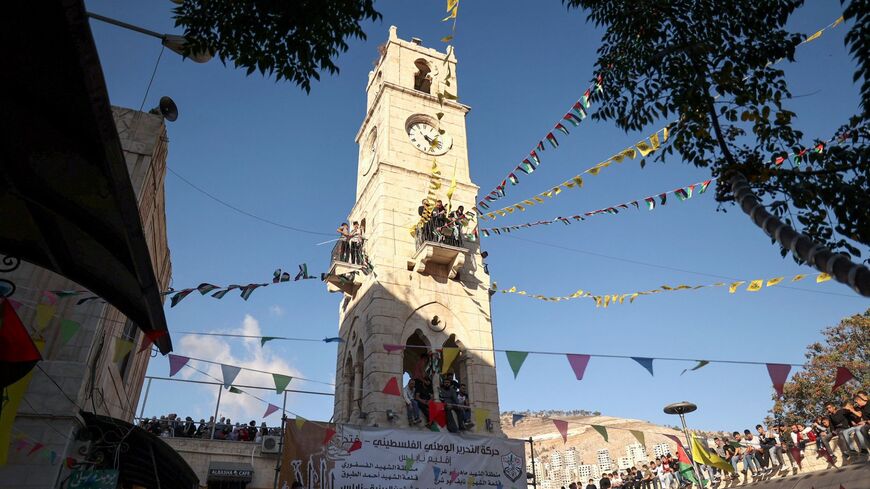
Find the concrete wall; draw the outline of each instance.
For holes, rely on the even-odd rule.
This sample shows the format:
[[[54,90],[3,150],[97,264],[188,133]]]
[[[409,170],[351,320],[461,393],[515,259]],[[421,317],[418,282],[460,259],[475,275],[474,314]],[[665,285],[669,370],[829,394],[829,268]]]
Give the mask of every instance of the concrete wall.
[[[100,299],[76,306],[76,300],[91,294],[58,299],[55,314],[40,332],[36,319],[37,304],[46,303],[43,290],[85,290],[81,286],[53,272],[22,262],[19,268],[3,276],[13,281],[19,287],[12,298],[21,303],[18,314],[34,337],[44,337],[45,343],[39,365],[48,375],[35,368],[13,427],[13,436],[22,435],[46,445],[45,451],[55,450],[59,458],[53,465],[47,457],[28,456],[27,451],[11,451],[7,465],[0,468],[0,487],[41,488],[52,487],[65,476],[62,461],[67,455],[81,459],[77,451],[83,445],[73,439],[84,423],[78,415],[80,409],[130,421],[134,417],[151,351],[137,352],[143,337],[140,330],[127,326],[127,317]],[[167,153],[166,129],[162,117],[128,109],[112,108],[138,204],[153,267],[160,287],[167,288],[172,274],[166,231],[164,184]],[[125,336],[125,330],[134,334],[128,338],[136,344],[127,362],[114,362],[115,341]],[[73,320],[82,326],[65,346],[60,340],[60,325],[63,320]]]
[[[208,470],[210,462],[232,462],[250,464],[254,468],[253,480],[247,485],[247,489],[272,489],[274,484],[276,463],[279,458],[279,454],[262,453],[260,444],[249,442],[244,442],[182,438],[165,438],[164,440],[183,457],[195,472],[200,480],[200,487],[206,487],[208,476]]]

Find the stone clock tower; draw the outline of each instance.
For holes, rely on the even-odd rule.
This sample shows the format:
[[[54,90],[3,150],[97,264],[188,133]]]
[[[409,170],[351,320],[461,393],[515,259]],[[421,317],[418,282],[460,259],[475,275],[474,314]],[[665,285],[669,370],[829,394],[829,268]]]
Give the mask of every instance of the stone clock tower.
[[[436,197],[448,204],[447,191],[455,175],[456,187],[450,204],[472,209],[479,188],[470,181],[465,121],[469,107],[449,99],[440,104],[437,94],[443,90],[458,96],[455,57],[421,45],[420,39],[399,40],[395,27],[390,28],[388,41],[381,46],[377,65],[368,77],[366,113],[356,138],[359,154],[355,205],[348,215],[349,222],[358,221],[365,227],[364,251],[374,270],[369,273],[335,253],[327,281],[328,290],[344,294],[340,307],[339,334],[343,340],[338,349],[335,401],[333,420],[338,423],[404,427],[408,426],[403,399],[380,392],[392,377],[403,384],[409,376],[426,375],[422,353],[447,347],[458,347],[460,352],[450,369],[458,380],[468,385],[471,406],[488,410],[487,420],[474,428],[479,433],[500,434],[498,397],[490,311],[489,277],[484,271],[478,242],[468,239],[449,245],[414,235],[411,228],[419,221],[418,208],[429,190],[433,158],[441,172]],[[419,347],[387,352],[383,344],[415,345]],[[445,133],[437,138],[439,128]]]

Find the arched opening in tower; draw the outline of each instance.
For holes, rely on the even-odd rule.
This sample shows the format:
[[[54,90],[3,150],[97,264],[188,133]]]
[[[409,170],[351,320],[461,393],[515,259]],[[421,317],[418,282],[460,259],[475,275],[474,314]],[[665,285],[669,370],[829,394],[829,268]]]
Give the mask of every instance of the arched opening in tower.
[[[431,76],[431,69],[427,61],[418,58],[414,63],[418,70],[414,78],[414,89],[429,94],[431,93],[431,85],[432,81]]]

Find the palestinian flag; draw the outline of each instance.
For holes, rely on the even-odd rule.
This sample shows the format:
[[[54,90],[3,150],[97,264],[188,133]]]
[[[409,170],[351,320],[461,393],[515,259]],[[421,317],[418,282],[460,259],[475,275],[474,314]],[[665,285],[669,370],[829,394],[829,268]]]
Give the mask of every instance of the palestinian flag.
[[[316,278],[309,275],[307,264],[303,262],[303,264],[298,265],[299,271],[295,277],[294,276],[294,281]]]
[[[703,194],[707,189],[709,185],[711,182],[711,180],[709,180],[702,182],[700,185],[699,194]]]
[[[220,288],[217,286],[212,284],[206,283],[202,283],[195,289],[198,291],[203,295],[204,295],[214,290]]]
[[[639,205],[638,201],[632,201],[631,204],[637,209],[639,209]]]
[[[666,205],[667,197],[667,193],[663,193],[659,195],[661,205]]]
[[[643,200],[647,203],[647,204],[650,211],[654,209],[656,205],[655,200],[653,197],[648,197]]]
[[[537,154],[533,149],[530,153],[530,156],[535,163],[535,164],[539,165],[540,164],[540,160]]]
[[[23,377],[42,359],[41,355],[18,316],[14,308],[7,298],[0,297],[0,392]]]
[[[682,443],[677,443],[678,457],[678,471],[685,479],[701,486],[703,486],[697,479],[694,472],[691,460],[683,448]]]
[[[517,176],[513,173],[508,174],[508,178],[510,182],[512,185],[516,185],[518,184],[518,180]]]
[[[481,229],[481,231],[484,237],[489,237],[489,233],[487,229]]]
[[[581,120],[585,118],[587,115],[581,103],[578,100],[571,109],[578,115]]]
[[[589,108],[591,105],[590,99],[591,95],[591,91],[588,89],[584,92],[583,99],[583,103],[586,108]]]
[[[603,77],[600,73],[597,78],[596,86],[596,90],[600,93],[604,92],[603,91]]]
[[[447,427],[447,421],[445,408],[445,404],[431,400],[429,402],[429,418],[433,425],[436,425],[442,428]]]
[[[248,299],[255,289],[259,287],[265,285],[263,284],[249,284],[243,287],[242,286],[241,296],[244,300],[248,300]]]
[[[580,124],[581,120],[578,116],[573,113],[569,112],[570,113],[566,113],[563,119],[566,120],[572,124],[576,127]]]
[[[478,205],[480,205],[478,206],[485,209],[489,209],[489,205],[484,201],[480,201]]]
[[[823,152],[825,147],[824,143],[819,143],[819,144],[815,146],[815,150],[817,153],[821,153]]]
[[[567,135],[569,134],[569,132],[565,126],[560,123],[558,123],[553,127],[556,129],[562,132]]]
[[[241,287],[241,286],[233,284],[228,286],[225,290],[218,291],[213,294],[212,295],[213,298],[221,299],[229,292],[233,290]]]
[[[551,132],[547,134],[546,139],[553,147],[553,148],[557,148],[559,144],[554,135]]]
[[[679,189],[674,190],[675,195],[682,201],[686,201],[689,197],[685,189],[681,188]]]
[[[536,147],[537,150],[540,151],[544,151],[545,149],[545,145],[544,147],[543,141],[539,141],[539,142]]]
[[[784,162],[785,158],[781,156],[777,157],[776,157],[773,162],[776,166],[779,166]]]
[[[175,307],[178,303],[189,295],[192,291],[197,289],[190,288],[184,289],[178,292],[171,297],[171,307]]]

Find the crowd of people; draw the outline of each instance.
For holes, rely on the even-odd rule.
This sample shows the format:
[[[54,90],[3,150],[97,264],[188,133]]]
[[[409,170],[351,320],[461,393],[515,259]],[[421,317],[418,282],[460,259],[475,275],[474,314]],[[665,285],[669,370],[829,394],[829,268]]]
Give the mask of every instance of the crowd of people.
[[[423,241],[431,241],[461,247],[463,243],[463,229],[467,227],[470,217],[461,205],[452,211],[445,207],[441,199],[436,200],[434,206],[430,206],[428,199],[424,199],[418,209],[418,215],[425,220],[419,231],[422,236]],[[428,219],[426,217],[428,211]]]
[[[454,433],[471,429],[475,426],[471,419],[471,411],[466,384],[456,381],[451,372],[441,376],[441,383],[438,390],[439,402],[444,404],[446,426],[449,432]],[[423,424],[430,426],[438,421],[435,417],[435,413],[430,413],[430,401],[434,399],[434,390],[432,381],[428,376],[422,375],[418,378],[411,378],[403,389],[402,396],[406,404],[409,425]]]
[[[280,429],[267,427],[265,421],[258,428],[253,420],[246,424],[234,423],[229,419],[222,416],[216,424],[213,415],[207,422],[202,418],[198,423],[188,416],[182,420],[176,413],[158,417],[140,419],[139,426],[143,429],[157,436],[164,437],[176,437],[255,442],[260,443],[265,435],[280,435]]]
[[[829,467],[834,467],[837,462],[831,443],[835,440],[844,459],[842,463],[870,462],[870,400],[866,391],[857,391],[851,401],[839,406],[831,402],[825,405],[826,414],[816,417],[809,425],[797,424],[775,424],[766,428],[760,424],[755,427],[755,433],[748,429],[733,432],[730,437],[718,436],[713,438],[714,445],[708,449],[732,465],[733,472],[727,472],[708,465],[699,465],[702,477],[715,485],[723,482],[736,483],[748,483],[750,474],[753,481],[770,478],[779,475],[795,474],[799,471],[807,446],[814,443],[818,457],[826,458]],[[605,474],[597,481],[590,479],[586,484],[578,482],[570,484],[568,489],[676,489],[690,486],[691,482],[680,471],[677,459],[668,454],[638,467]]]

